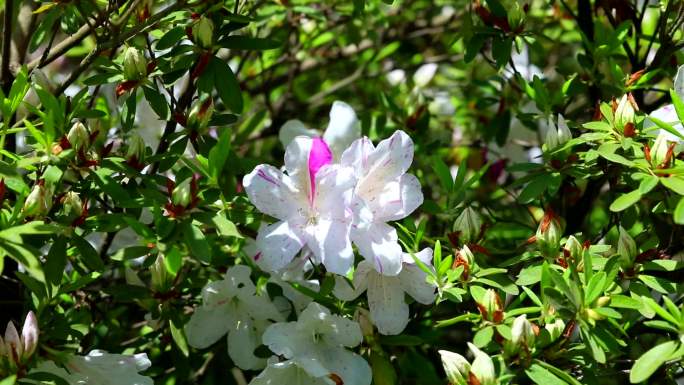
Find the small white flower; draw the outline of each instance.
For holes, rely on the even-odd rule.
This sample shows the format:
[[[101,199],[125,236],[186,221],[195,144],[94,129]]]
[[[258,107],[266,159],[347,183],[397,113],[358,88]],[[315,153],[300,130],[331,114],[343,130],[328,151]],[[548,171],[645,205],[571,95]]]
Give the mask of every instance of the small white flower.
[[[250,268],[243,265],[237,265],[227,271],[224,280],[209,283],[203,290],[203,304],[197,308],[185,328],[188,342],[191,346],[201,349],[208,347],[220,339],[224,335],[228,334],[228,353],[235,363],[243,369],[259,369],[265,367],[266,361],[255,356],[253,351],[261,344],[260,335],[272,321],[279,321],[284,318],[266,295],[257,295],[255,286],[250,278]]]
[[[417,69],[413,76],[413,80],[416,86],[421,88],[426,86],[433,78],[437,72],[438,66],[436,63],[428,63],[424,64]]]
[[[405,300],[405,293],[412,297],[417,301],[423,304],[432,304],[436,298],[435,285],[426,281],[427,274],[417,266],[410,254],[403,254],[404,267],[397,276],[388,276],[378,273],[368,261],[361,262],[354,273],[354,289],[352,290],[344,279],[338,277],[334,294],[343,300],[352,300],[365,291],[367,291],[371,319],[381,334],[394,335],[401,333],[409,322],[409,307]],[[427,248],[414,255],[423,263],[430,266],[432,259],[432,250]]]
[[[321,137],[330,148],[334,159],[338,159],[344,150],[355,140],[361,136],[361,127],[356,114],[350,105],[341,101],[334,101],[329,114],[330,120],[325,132],[322,134],[317,130],[307,128],[300,120],[291,120],[286,122],[281,128],[279,132],[279,139],[286,149],[296,136]]]
[[[466,385],[471,367],[470,363],[460,354],[444,350],[438,350],[445,372],[450,383],[454,385]]]
[[[257,246],[259,253],[254,258],[261,268],[270,272],[284,268],[305,245],[312,250],[316,257],[331,273],[344,274],[350,269],[353,262],[353,252],[349,238],[350,224],[350,214],[348,208],[355,180],[352,170],[331,164],[332,154],[325,141],[319,138],[311,138],[299,136],[288,145],[285,155],[285,167],[287,175],[271,165],[259,165],[249,174],[244,177],[243,184],[251,202],[262,212],[280,220],[259,230],[257,238]]]
[[[39,331],[37,320],[33,312],[29,311],[26,317],[20,335],[12,321],[9,321],[4,334],[4,339],[0,335],[0,365],[4,359],[8,359],[11,363],[15,364],[17,359],[21,362],[25,361],[33,355],[37,347]]]
[[[328,377],[314,377],[310,375],[305,370],[298,366],[296,361],[289,361],[270,363],[262,372],[249,383],[251,385],[274,385],[278,384],[297,385],[335,385],[335,382]]]
[[[99,350],[93,350],[86,356],[70,356],[63,369],[51,361],[43,361],[33,370],[37,372],[45,372],[53,374],[63,379],[70,385],[153,385],[153,380],[149,377],[138,374],[149,368],[152,364],[144,353],[133,355],[112,354]]]
[[[353,169],[358,180],[351,205],[354,218],[351,230],[351,239],[357,246],[361,255],[372,263],[377,271],[386,275],[397,275],[402,269],[402,251],[396,230],[386,222],[405,218],[423,203],[423,196],[419,180],[414,175],[406,173],[412,162],[414,149],[412,140],[405,132],[398,130],[391,137],[380,142],[377,147],[366,137],[357,140],[342,154],[341,165]]]
[[[316,303],[311,303],[301,314],[297,322],[277,323],[268,327],[263,336],[263,342],[276,354],[293,361],[311,377],[317,378],[330,377],[339,377],[345,385],[370,385],[372,376],[370,366],[362,357],[346,349],[360,344],[363,339],[360,327],[357,323],[337,315],[332,315],[328,309]],[[286,381],[278,381],[277,383],[289,383]]]
[[[404,70],[400,69],[395,69],[387,73],[386,77],[389,84],[393,86],[397,86],[405,81],[406,77],[406,74]]]

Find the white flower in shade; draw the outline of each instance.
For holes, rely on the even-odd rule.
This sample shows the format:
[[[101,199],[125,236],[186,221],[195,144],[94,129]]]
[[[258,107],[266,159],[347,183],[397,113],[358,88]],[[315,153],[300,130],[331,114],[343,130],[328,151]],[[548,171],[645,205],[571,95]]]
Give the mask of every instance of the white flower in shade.
[[[397,86],[404,82],[406,79],[406,74],[404,70],[400,69],[395,69],[387,73],[386,78],[389,84],[393,86]]]
[[[421,304],[430,304],[434,302],[436,296],[434,284],[426,282],[427,274],[418,267],[410,254],[403,254],[404,267],[397,276],[388,276],[378,273],[368,261],[364,261],[359,264],[355,272],[353,281],[354,289],[350,288],[348,282],[341,278],[337,278],[334,294],[342,300],[352,300],[366,290],[371,319],[381,334],[392,335],[401,333],[409,322],[409,307],[405,300],[405,292]],[[432,259],[432,250],[427,248],[414,255],[423,263],[430,266]]]
[[[352,194],[352,190],[356,181],[352,169],[330,164],[332,160],[331,150],[323,139],[299,136],[288,145],[285,155],[285,173],[270,165],[259,165],[249,174],[244,177],[243,184],[249,198],[259,211],[280,220],[259,230],[257,238],[257,246],[259,253],[254,257],[258,265],[265,270],[272,271],[284,268],[305,245],[314,253],[317,262],[323,263],[329,272],[344,274],[351,268],[353,261],[353,252],[349,238],[351,214],[348,209]]]
[[[650,113],[650,116],[664,122],[672,125],[680,134],[684,134],[684,127],[677,114],[673,104],[668,104]],[[674,79],[673,89],[680,99],[684,100],[684,64],[678,68],[678,71]],[[678,142],[678,150],[681,150],[682,144],[684,142],[681,138],[662,129],[660,129],[657,134],[664,134],[667,140]],[[657,125],[650,119],[646,119],[644,122],[644,128],[651,127]]]
[[[396,131],[391,137],[382,141],[375,147],[367,137],[356,140],[343,154],[341,160],[342,166],[352,168],[358,181],[355,187],[351,208],[354,216],[350,239],[356,244],[361,255],[372,263],[377,271],[386,275],[397,275],[402,269],[402,251],[396,230],[385,222],[403,219],[424,202],[419,180],[414,175],[406,173],[412,162],[414,149],[412,139],[404,131]]]
[[[149,377],[138,374],[147,369],[152,365],[145,353],[131,355],[112,354],[99,350],[93,350],[86,356],[70,356],[63,369],[51,361],[43,361],[33,371],[53,374],[63,379],[70,385],[154,385],[153,380]]]
[[[563,145],[571,139],[572,139],[572,135],[566,122],[564,118],[561,114],[558,114],[558,125],[554,124],[552,117],[549,117],[545,142],[547,150],[552,150]]]
[[[283,316],[266,295],[257,295],[256,288],[250,278],[250,268],[243,265],[238,265],[231,268],[226,272],[224,280],[212,282],[203,288],[203,303],[195,311],[185,327],[186,336],[190,345],[196,348],[202,349],[208,347],[228,333],[228,353],[235,363],[242,369],[259,369],[265,366],[266,360],[254,356],[254,350],[261,345],[260,337],[263,331],[273,321],[283,320]]]
[[[335,383],[329,376],[321,377],[313,377],[306,371],[297,365],[296,361],[286,361],[282,362],[269,363],[265,370],[252,380],[249,385],[279,385],[283,384],[292,385],[335,385]]]
[[[0,335],[0,366],[3,360],[9,360],[12,366],[18,362],[23,362],[32,356],[36,349],[38,342],[38,338],[39,332],[37,320],[33,312],[29,311],[25,319],[22,330],[20,335],[13,322],[9,321],[5,331],[4,339]]]
[[[307,128],[300,120],[289,120],[282,126],[279,132],[279,138],[284,147],[288,147],[291,142],[298,136],[317,137],[321,137],[329,147],[332,152],[334,158],[338,159],[344,150],[355,140],[361,136],[361,127],[356,114],[350,105],[341,101],[334,101],[329,115],[330,119],[328,126],[322,135],[318,130]]]
[[[263,336],[263,341],[274,353],[294,362],[311,377],[318,378],[326,377],[340,379],[344,385],[370,385],[372,376],[370,366],[362,357],[346,349],[359,345],[363,339],[360,327],[357,323],[337,315],[332,315],[328,309],[316,303],[311,303],[300,315],[297,322],[277,323],[268,327]],[[276,383],[290,384],[284,380]]]
[[[495,368],[491,357],[479,349],[471,343],[467,343],[474,356],[474,360],[471,364],[460,354],[442,350],[439,351],[445,371],[450,381],[453,385],[466,385],[472,383],[473,376],[477,383],[483,385],[492,385],[497,384]]]

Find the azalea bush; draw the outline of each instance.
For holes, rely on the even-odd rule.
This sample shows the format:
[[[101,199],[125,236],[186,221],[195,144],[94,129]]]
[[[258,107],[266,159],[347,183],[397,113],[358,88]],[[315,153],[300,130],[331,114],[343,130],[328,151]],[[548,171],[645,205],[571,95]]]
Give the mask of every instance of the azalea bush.
[[[684,375],[684,127],[684,3],[678,0],[602,1],[480,0],[476,1],[378,0],[331,1],[73,0],[51,2],[2,0],[0,87],[0,321],[7,327],[0,337],[0,384],[111,385],[191,384],[284,385],[452,385],[680,383]]]

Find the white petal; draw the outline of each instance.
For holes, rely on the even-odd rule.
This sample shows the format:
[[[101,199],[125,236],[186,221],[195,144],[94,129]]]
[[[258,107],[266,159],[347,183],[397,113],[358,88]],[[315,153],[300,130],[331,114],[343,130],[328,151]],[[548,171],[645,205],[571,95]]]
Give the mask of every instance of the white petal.
[[[342,348],[329,348],[319,350],[317,356],[325,368],[342,379],[344,385],[371,385],[372,375],[371,369],[365,359],[358,355],[352,352]]]
[[[367,174],[369,165],[368,159],[370,155],[375,149],[374,145],[367,136],[354,141],[343,153],[341,157],[340,164],[345,167],[350,167],[354,170],[357,177],[361,177]]]
[[[365,258],[373,263],[373,265],[378,272],[385,275],[392,276],[399,274],[402,267],[402,249],[398,242],[398,237],[395,229],[384,223],[373,223],[368,226],[363,228],[352,228],[351,235],[352,240],[356,245],[361,255]]]
[[[335,383],[325,377],[313,377],[297,365],[295,361],[285,361],[285,362],[269,364],[267,368],[251,381],[249,385],[280,385],[284,384],[291,385],[333,385]]]
[[[335,285],[333,291],[334,296],[339,299],[345,301],[351,301],[357,298],[361,293],[351,286],[347,279],[340,275],[334,275]]]
[[[20,339],[19,334],[14,324],[10,321],[9,321],[6,328],[5,333],[5,342],[9,351],[14,351],[17,357],[21,357],[23,350],[23,346]]]
[[[343,151],[355,140],[361,136],[361,127],[355,112],[349,104],[339,101],[335,101],[332,106],[330,113],[330,122],[323,136],[323,138],[333,152],[335,159],[339,159]]]
[[[368,277],[368,288],[367,292],[368,300],[372,322],[377,326],[379,333],[387,335],[393,335],[401,333],[409,322],[409,308],[404,299],[404,292],[398,277],[389,277],[374,273],[370,273]]]
[[[436,286],[426,281],[427,274],[417,266],[413,265],[406,265],[404,267],[399,275],[399,279],[401,283],[403,290],[417,301],[423,304],[432,304],[436,297]]]
[[[231,326],[231,320],[229,307],[226,303],[225,305],[212,308],[202,306],[196,309],[191,318],[185,327],[185,331],[188,342],[190,346],[200,349],[208,348],[226,334]]]
[[[673,87],[680,99],[684,100],[684,65],[680,65],[678,69],[677,73],[674,79],[674,83]]]
[[[360,327],[357,323],[341,316],[331,314],[329,309],[313,301],[300,315],[298,322],[300,329],[309,332],[307,339],[315,333],[323,336],[318,344],[353,347],[358,345],[362,342],[363,338]]]
[[[349,235],[350,233],[351,223],[333,219],[334,220],[319,218],[317,223],[313,226],[311,226],[307,235],[307,244],[312,250],[317,257],[325,266],[328,271],[336,274],[345,275],[352,267],[354,256]]]
[[[233,297],[237,296],[241,299],[245,299],[254,295],[256,288],[251,279],[251,267],[244,265],[235,265],[226,271],[224,278],[229,296]]]
[[[290,144],[295,137],[300,136],[307,136],[309,137],[320,136],[319,132],[313,129],[308,129],[301,121],[297,120],[289,120],[280,128],[279,133],[279,139],[285,149]]]
[[[368,165],[367,168],[368,172],[359,182],[357,189],[357,194],[367,201],[371,201],[377,199],[377,195],[384,190],[386,184],[396,180],[406,173],[412,162],[414,149],[413,143],[411,139],[405,132],[398,130],[391,137],[380,142],[373,152],[369,154],[366,161]]]
[[[263,344],[269,347],[269,349],[277,355],[281,355],[289,359],[306,355],[312,350],[313,342],[308,332],[299,328],[297,322],[282,322],[270,325],[265,331],[262,337]]]
[[[24,355],[27,357],[33,354],[36,348],[38,341],[38,333],[39,335],[38,323],[34,313],[31,311],[29,311],[25,319],[22,331],[21,341],[23,342]]]
[[[405,174],[400,177],[399,182],[389,183],[386,185],[391,188],[392,184],[396,184],[396,189],[389,194],[381,194],[378,200],[380,203],[380,209],[374,216],[376,220],[385,221],[392,221],[402,219],[409,215],[423,203],[423,194],[421,188],[420,181],[413,174]],[[387,186],[385,191],[388,191]]]
[[[347,219],[350,215],[347,208],[350,204],[352,197],[353,189],[357,181],[352,168],[348,167],[342,167],[338,165],[329,165],[320,169],[316,177],[316,182],[315,211],[324,218]]]
[[[246,313],[251,317],[256,320],[284,321],[284,317],[265,292],[260,294],[255,294],[240,300],[240,311]]]
[[[308,200],[309,193],[311,189],[309,171],[309,159],[313,142],[310,137],[302,136],[298,136],[292,140],[286,149],[284,158],[285,168],[288,174],[294,181],[300,195],[304,197]]]
[[[289,222],[282,221],[267,226],[259,231],[257,238],[257,245],[260,252],[255,258],[256,263],[263,269],[270,272],[280,269],[284,267],[291,262],[297,252],[302,248],[303,242],[302,237],[295,228],[292,227]]]
[[[243,184],[249,199],[256,207],[261,212],[279,219],[285,220],[296,212],[299,207],[297,199],[297,192],[289,176],[286,175],[276,168],[269,165],[259,165],[249,174],[243,178]]]
[[[432,249],[428,247],[414,254],[416,258],[428,266],[432,266],[433,253]],[[415,264],[414,260],[410,253],[403,253],[403,262],[406,264]]]
[[[267,364],[265,359],[256,357],[254,353],[255,349],[261,345],[260,330],[258,330],[257,325],[252,322],[248,317],[243,317],[240,321],[234,325],[232,329],[228,332],[228,353],[237,366],[244,370],[254,370],[263,368]]]

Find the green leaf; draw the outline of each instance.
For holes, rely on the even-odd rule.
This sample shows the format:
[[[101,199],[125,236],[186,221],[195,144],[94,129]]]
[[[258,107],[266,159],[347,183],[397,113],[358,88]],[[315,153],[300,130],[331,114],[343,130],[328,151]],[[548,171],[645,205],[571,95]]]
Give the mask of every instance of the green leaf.
[[[684,121],[684,102],[678,93],[673,89],[671,89],[670,92],[671,99],[676,112],[678,117],[680,121]],[[680,77],[678,71],[678,78]]]
[[[673,354],[679,349],[679,343],[675,341],[668,341],[653,347],[636,360],[630,372],[630,383],[639,383],[645,381],[661,366],[666,362],[671,359]]]
[[[186,225],[185,240],[193,256],[199,260],[206,263],[210,263],[212,259],[212,253],[210,245],[200,228],[188,221]]]
[[[214,69],[214,82],[216,90],[223,103],[235,113],[240,113],[243,108],[243,102],[241,90],[237,78],[229,66],[226,62],[216,57],[212,57],[211,62]]]
[[[182,328],[177,327],[174,320],[170,320],[170,329],[172,337],[176,345],[185,357],[189,357],[189,351],[186,338],[182,329]]]
[[[93,271],[100,271],[104,270],[104,264],[98,253],[92,245],[85,239],[77,235],[73,235],[71,239],[71,244],[76,247],[79,253],[81,259],[87,268]]]
[[[605,143],[599,147],[596,151],[604,158],[612,162],[622,164],[629,167],[633,166],[633,162],[614,152],[618,147],[618,145],[610,143]]]
[[[44,265],[44,271],[47,281],[57,286],[61,281],[67,262],[67,257],[66,253],[67,247],[67,242],[65,237],[61,236],[55,240],[48,253],[46,261]]]
[[[530,379],[535,383],[541,385],[567,385],[567,382],[562,380],[552,373],[545,368],[536,363],[530,366],[525,372]]]
[[[546,189],[548,185],[549,175],[541,175],[534,178],[524,187],[518,198],[519,202],[524,204],[529,203],[543,194]]]
[[[673,215],[673,219],[676,224],[684,224],[684,197],[682,197],[677,204],[674,211]]]
[[[177,248],[172,246],[169,252],[166,253],[164,260],[166,268],[169,273],[175,277],[182,266],[183,262],[183,257],[181,253]]]
[[[145,97],[151,107],[161,120],[168,120],[170,112],[169,106],[166,99],[158,91],[153,88],[145,86],[143,89]]]
[[[212,180],[218,184],[219,178],[224,168],[225,163],[229,156],[231,151],[231,139],[232,131],[228,129],[224,129],[220,136],[218,141],[214,147],[210,150],[208,160],[208,170]]]
[[[674,176],[669,177],[661,177],[660,182],[666,187],[680,195],[684,196],[684,179],[680,177]]]
[[[610,205],[609,209],[614,212],[619,212],[624,210],[636,203],[640,200],[642,196],[640,191],[638,189],[631,192],[623,194],[619,197]]]
[[[155,46],[155,50],[164,50],[170,48],[180,41],[185,37],[186,33],[183,27],[178,26],[172,29],[165,33],[157,42]]]
[[[432,167],[434,171],[437,175],[439,179],[443,189],[448,193],[452,190],[453,184],[453,180],[449,169],[447,165],[443,161],[440,157],[435,156],[432,160]]]
[[[649,192],[658,185],[659,179],[658,177],[648,174],[650,175],[645,175],[643,179],[641,181],[639,187],[639,191],[640,191],[642,195],[646,194]]]
[[[7,377],[2,380],[0,380],[0,385],[14,385],[16,380],[16,375],[12,375]]]
[[[226,218],[225,213],[220,212],[212,218],[212,222],[216,225],[218,231],[221,236],[230,237],[234,237],[243,238],[242,236],[233,222]]]
[[[373,384],[380,385],[393,385],[397,383],[397,376],[393,366],[389,360],[385,355],[373,350],[370,356],[370,362],[372,370]]]

